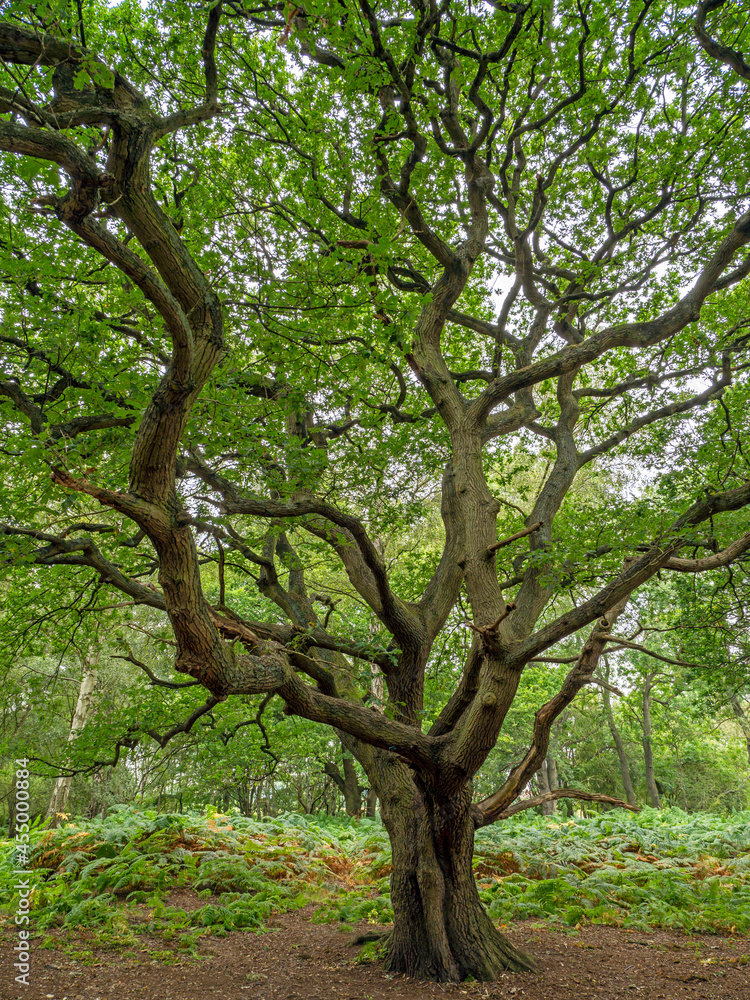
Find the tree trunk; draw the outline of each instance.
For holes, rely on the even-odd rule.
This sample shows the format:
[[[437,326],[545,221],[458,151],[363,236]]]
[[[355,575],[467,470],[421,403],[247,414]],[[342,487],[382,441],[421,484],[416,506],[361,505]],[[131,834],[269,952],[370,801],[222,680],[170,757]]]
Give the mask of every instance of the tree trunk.
[[[252,802],[252,792],[248,782],[243,781],[237,784],[235,791],[238,807],[243,816],[251,816]]]
[[[337,765],[332,762],[325,762],[324,767],[324,772],[333,782],[344,797],[346,813],[351,817],[355,817],[360,814],[361,806],[361,797],[363,789],[359,783],[354,760],[348,753],[343,754],[343,777]]]
[[[540,793],[555,791],[558,787],[556,762],[554,758],[548,757],[543,763],[537,774]],[[556,802],[554,800],[542,803],[542,814],[548,816],[553,815],[556,811]]]
[[[343,758],[344,780],[344,794],[346,811],[349,816],[358,816],[361,808],[361,798],[362,788],[359,783],[354,760],[351,756],[345,755]]]
[[[618,757],[622,782],[628,804],[636,806],[637,802],[630,773],[629,763],[623,740],[614,718],[608,688],[602,687],[602,697],[608,726]]]
[[[105,818],[107,805],[104,785],[105,785],[105,772],[101,769],[94,772],[92,776],[92,789],[86,813],[89,818],[93,818],[99,813],[102,819]]]
[[[375,819],[377,814],[377,810],[378,796],[374,789],[370,788],[367,792],[366,816],[371,819]]]
[[[662,805],[655,775],[653,752],[651,738],[652,732],[651,709],[651,677],[649,676],[646,681],[643,693],[643,738],[642,742],[644,753],[645,778],[651,804],[654,808],[661,809]]]
[[[555,757],[547,757],[547,770],[549,787],[551,791],[556,791],[559,787],[557,764]]]
[[[545,794],[550,791],[545,760],[536,773],[536,776],[539,794]],[[551,815],[552,810],[548,808],[553,803],[543,803],[542,810],[543,815]]]
[[[93,655],[85,654],[81,656],[82,668],[82,674],[77,701],[68,737],[68,742],[74,740],[85,725],[90,715],[93,704],[93,698],[97,677],[98,653]],[[60,818],[65,812],[68,799],[72,784],[72,776],[61,776],[56,779],[46,816],[52,827],[57,826]]]
[[[16,780],[14,777],[8,797],[8,809],[9,813],[8,830],[8,837],[11,841],[15,838],[16,792]]]
[[[731,699],[731,706],[741,728],[745,738],[748,758],[748,762],[750,765],[750,721],[736,693]]]
[[[474,823],[471,813],[471,785],[467,784],[451,798],[438,800],[433,793],[417,788],[409,770],[391,759],[385,781],[378,782],[382,817],[390,838],[393,856],[393,872],[391,878],[391,898],[394,911],[394,927],[386,946],[386,966],[390,972],[440,982],[457,982],[470,977],[482,981],[493,981],[504,971],[532,970],[533,961],[517,949],[496,929],[481,903],[472,870]]]

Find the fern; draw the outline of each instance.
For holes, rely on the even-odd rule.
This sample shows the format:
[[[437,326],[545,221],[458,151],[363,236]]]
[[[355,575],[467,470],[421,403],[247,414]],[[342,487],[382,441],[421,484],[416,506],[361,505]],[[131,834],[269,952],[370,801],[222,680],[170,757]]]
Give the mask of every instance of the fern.
[[[96,947],[125,947],[140,933],[155,935],[174,948],[194,955],[201,935],[263,930],[270,915],[311,902],[319,903],[315,919],[347,926],[363,920],[378,925],[392,920],[388,877],[393,862],[386,832],[377,821],[289,814],[261,822],[235,815],[223,816],[211,808],[205,814],[161,815],[129,806],[116,808],[107,819],[88,820],[32,834],[31,877],[34,931],[41,934],[52,929],[72,940],[86,927]],[[738,813],[728,818],[670,810],[566,820],[524,814],[478,833],[474,867],[481,897],[495,921],[531,919],[574,926],[589,922],[645,929],[658,926],[717,932],[750,930],[750,812]],[[12,842],[0,841],[0,893],[11,916],[15,859]],[[171,893],[187,888],[203,898],[201,907],[187,911],[171,903]]]

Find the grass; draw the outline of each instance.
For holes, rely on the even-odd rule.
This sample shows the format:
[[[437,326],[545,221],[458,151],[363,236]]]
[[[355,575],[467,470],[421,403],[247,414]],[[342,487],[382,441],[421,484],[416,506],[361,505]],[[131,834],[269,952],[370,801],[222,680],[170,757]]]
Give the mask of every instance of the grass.
[[[215,813],[175,815],[119,807],[106,820],[76,821],[56,830],[35,832],[29,872],[32,882],[32,930],[46,946],[59,938],[68,949],[86,957],[96,949],[142,950],[145,942],[152,958],[197,956],[201,937],[240,931],[263,932],[270,915],[312,903],[319,904],[314,919],[347,927],[364,920],[378,927],[393,919],[388,889],[391,855],[386,833],[377,822],[290,815],[263,822]],[[492,918],[503,925],[526,917],[573,928],[589,922],[639,928],[668,927],[728,934],[750,931],[750,812],[726,818],[707,814],[689,815],[673,809],[660,812],[648,809],[637,815],[609,812],[593,818],[562,821],[527,814],[478,832],[474,867],[481,896]],[[11,842],[0,842],[0,899],[7,900],[2,919],[12,920],[15,859]]]

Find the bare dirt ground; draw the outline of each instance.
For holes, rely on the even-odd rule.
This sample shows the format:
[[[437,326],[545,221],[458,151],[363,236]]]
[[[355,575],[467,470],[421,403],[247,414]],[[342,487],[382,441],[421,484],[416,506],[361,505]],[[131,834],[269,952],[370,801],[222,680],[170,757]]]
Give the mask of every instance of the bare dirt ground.
[[[124,957],[110,951],[95,952],[93,962],[82,964],[60,951],[32,948],[31,986],[25,988],[14,983],[12,940],[5,933],[0,941],[0,1000],[235,1000],[432,1000],[454,996],[474,1000],[667,1000],[750,1000],[750,940],[742,937],[723,938],[664,931],[650,933],[592,926],[570,933],[536,925],[520,925],[508,934],[514,943],[531,952],[538,961],[538,973],[509,975],[492,984],[437,985],[387,976],[376,966],[355,964],[358,948],[351,945],[356,934],[310,922],[312,907],[272,919],[268,934],[233,933],[224,938],[208,937],[202,940],[203,961],[188,959],[177,965],[152,961],[147,950]],[[362,924],[357,933],[374,929]],[[153,941],[150,946],[164,948],[164,943]]]

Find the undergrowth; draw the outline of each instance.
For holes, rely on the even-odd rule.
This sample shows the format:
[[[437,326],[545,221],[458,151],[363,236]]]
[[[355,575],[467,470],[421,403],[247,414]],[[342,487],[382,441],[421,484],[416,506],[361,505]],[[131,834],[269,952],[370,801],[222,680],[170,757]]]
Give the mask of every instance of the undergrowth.
[[[46,947],[60,939],[74,949],[85,943],[87,956],[102,948],[143,950],[144,941],[152,958],[166,961],[197,954],[198,940],[207,934],[224,935],[232,931],[264,931],[269,916],[314,902],[318,904],[314,920],[348,926],[363,920],[379,927],[393,919],[389,896],[390,850],[384,828],[376,821],[289,815],[261,822],[235,815],[175,815],[119,806],[107,818],[68,823],[58,830],[35,832],[29,872],[32,884],[32,928]],[[648,929],[656,926],[740,934],[750,929],[750,812],[724,819],[710,814],[688,815],[672,808],[635,815],[610,812],[593,818],[568,820],[523,815],[478,832],[474,866],[481,896],[492,918],[504,925],[524,917],[572,926],[596,923]],[[0,899],[8,901],[1,912],[6,923],[12,919],[15,858],[11,841],[0,842]]]
[[[478,832],[475,866],[481,897],[493,918],[504,923],[525,918],[547,919],[573,926],[589,922],[644,929],[668,927],[694,932],[744,933],[750,929],[750,813],[746,811],[726,819],[712,814],[687,814],[678,809],[657,810],[645,809],[639,814],[609,812],[594,818],[562,821],[547,818],[526,816]]]

